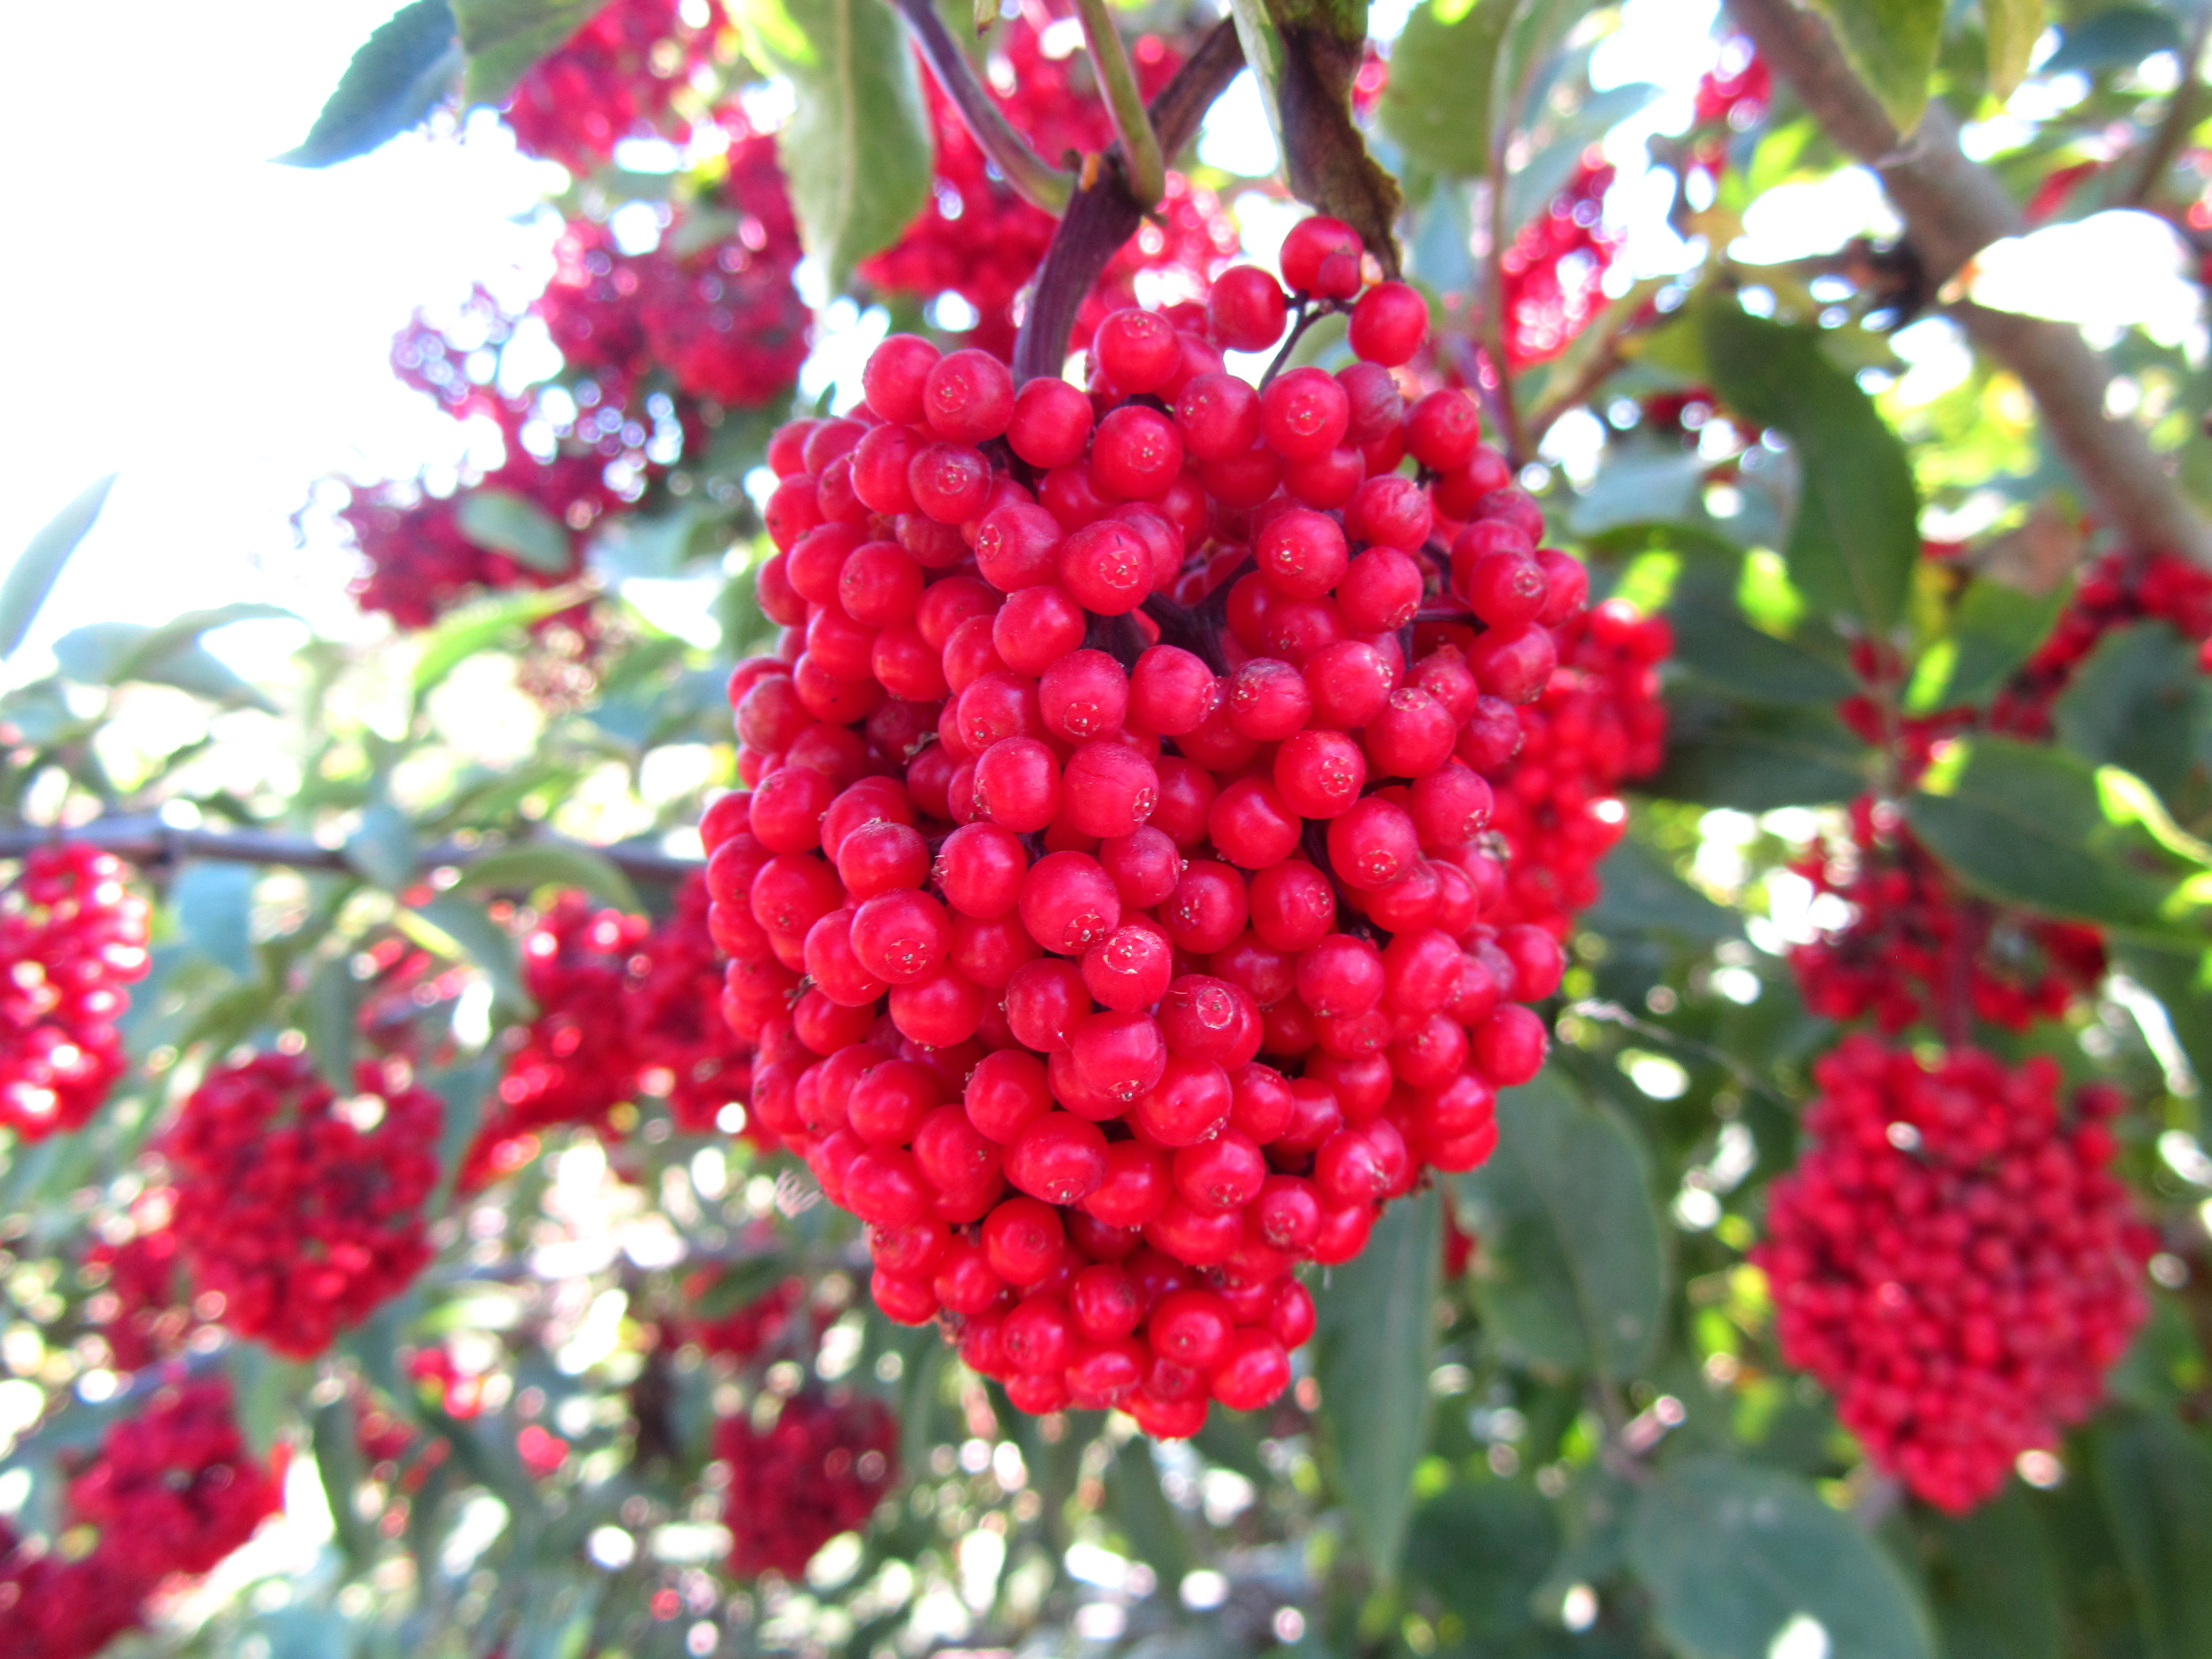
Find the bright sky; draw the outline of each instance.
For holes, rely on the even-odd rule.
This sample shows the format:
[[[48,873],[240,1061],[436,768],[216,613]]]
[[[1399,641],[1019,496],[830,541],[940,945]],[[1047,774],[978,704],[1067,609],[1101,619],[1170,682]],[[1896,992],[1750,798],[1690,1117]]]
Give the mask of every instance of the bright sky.
[[[459,461],[462,430],[389,374],[388,341],[417,304],[449,305],[480,279],[524,299],[543,281],[551,227],[529,222],[547,170],[514,153],[498,124],[480,113],[461,143],[412,136],[327,172],[289,169],[265,160],[299,141],[355,48],[392,9],[392,0],[233,0],[214,12],[147,0],[109,0],[93,29],[81,7],[14,7],[0,72],[0,145],[36,162],[15,171],[6,207],[12,256],[0,270],[14,395],[0,404],[0,561],[98,474],[122,473],[105,514],[64,576],[33,639],[33,655],[62,629],[93,620],[160,621],[186,609],[249,597],[290,605],[325,633],[358,634],[363,626],[342,593],[348,558],[330,536],[299,551],[289,521],[321,477],[407,477]],[[1623,174],[1608,209],[1631,228],[1626,267],[1637,276],[1681,269],[1692,256],[1664,225],[1665,181],[1642,177],[1644,137],[1686,124],[1689,91],[1711,58],[1712,0],[1632,0],[1592,64],[1598,85],[1654,79],[1669,94],[1611,135],[1606,148]],[[1784,187],[1761,202],[1737,257],[1771,260],[1831,246],[1888,218],[1869,177],[1854,170],[1817,185]],[[1218,109],[1200,149],[1232,167],[1265,167],[1273,150],[1247,82]],[[2006,268],[2016,287],[2110,262],[2045,257],[2040,247]],[[1266,258],[1285,225],[1254,214],[1248,240]],[[2197,297],[2171,271],[2166,302],[2194,317]],[[1407,0],[1380,0],[1377,24],[1395,27]],[[2120,298],[2107,280],[2090,297],[2107,312]],[[2138,295],[2124,302],[2138,317],[2159,307]]]

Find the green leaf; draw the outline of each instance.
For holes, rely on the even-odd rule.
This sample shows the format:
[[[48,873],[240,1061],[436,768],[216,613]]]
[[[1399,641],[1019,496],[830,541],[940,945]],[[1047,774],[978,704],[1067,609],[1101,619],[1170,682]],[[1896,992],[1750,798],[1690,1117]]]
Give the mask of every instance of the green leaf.
[[[2095,1471],[2100,1498],[2135,1600],[2148,1659],[2201,1659],[2212,1647],[2212,1455],[2202,1439],[2167,1415],[2134,1412],[2095,1436]]]
[[[1769,1659],[1784,1632],[1804,1620],[1819,1626],[1826,1644],[1799,1636],[1804,1650],[1835,1659],[1927,1659],[1932,1646],[1922,1613],[1894,1565],[1853,1521],[1829,1507],[1800,1479],[1716,1457],[1699,1457],[1663,1472],[1639,1493],[1628,1540],[1630,1565],[1651,1595],[1658,1626],[1674,1647],[1699,1659]]]
[[[194,860],[183,865],[171,886],[171,905],[180,932],[196,951],[243,981],[255,978],[251,938],[251,913],[258,871],[250,864]]]
[[[779,149],[807,248],[821,263],[832,291],[845,287],[857,262],[894,242],[929,198],[933,149],[909,47],[890,9],[880,0],[744,0],[742,19],[751,55],[791,78],[796,100],[793,113],[779,135]]]
[[[482,905],[457,893],[441,893],[401,913],[402,925],[427,923],[435,936],[428,942],[445,956],[466,956],[487,975],[498,1000],[519,1016],[527,1018],[535,1007],[521,981],[518,950],[514,938],[492,920]]]
[[[1756,812],[1790,805],[1816,805],[1848,800],[1865,789],[1865,746],[1826,708],[1759,708],[1728,701],[1685,698],[1670,699],[1674,732],[1662,770],[1642,787],[1653,796]]]
[[[1332,1468],[1363,1555],[1378,1578],[1394,1578],[1411,1510],[1413,1472],[1425,1448],[1430,1376],[1436,1345],[1435,1309],[1441,1273],[1442,1209],[1438,1194],[1432,1190],[1390,1206],[1376,1224],[1366,1249],[1351,1261],[1332,1268],[1316,1296],[1315,1371],[1322,1389],[1321,1422]]]
[[[459,610],[444,617],[425,637],[410,678],[410,694],[417,705],[463,661],[494,647],[516,629],[572,606],[588,597],[587,590],[575,585],[552,589],[533,590]]]
[[[1553,1505],[1525,1484],[1498,1480],[1458,1483],[1422,1505],[1413,1517],[1406,1550],[1406,1577],[1433,1592],[1467,1626],[1468,1639],[1479,1651],[1508,1644],[1535,1623],[1534,1595],[1559,1549],[1559,1524]]]
[[[1789,435],[1803,482],[1785,553],[1791,578],[1820,612],[1857,617],[1875,634],[1887,635],[1902,617],[1920,556],[1917,493],[1904,447],[1850,376],[1828,360],[1816,329],[1786,325],[1750,315],[1726,297],[1716,297],[1701,307],[1701,335],[1715,386],[1723,403],[1747,420]]]
[[[9,658],[22,643],[70,555],[97,520],[118,475],[110,473],[87,486],[36,532],[0,581],[0,659]]]
[[[1931,1601],[1946,1659],[2060,1659],[2060,1613],[2052,1566],[2041,1530],[2019,1486],[2009,1486],[1996,1498],[1964,1516],[1930,1516],[1929,1527],[1942,1549],[1929,1574]]]
[[[226,1353],[225,1364],[230,1376],[234,1414],[240,1431],[256,1456],[265,1460],[283,1434],[299,1397],[313,1379],[313,1366],[282,1358],[257,1341],[237,1338]]]
[[[2024,79],[2045,25],[2045,0],[1981,0],[1987,46],[1989,88],[1991,95],[2000,100],[2007,100]]]
[[[1161,1583],[1178,1583],[1194,1565],[1190,1544],[1181,1519],[1163,1490],[1150,1439],[1139,1434],[1122,1444],[1106,1469],[1107,1513],[1123,1534],[1133,1553],[1152,1568]]]
[[[537,503],[514,491],[494,487],[469,490],[458,499],[456,521],[460,531],[471,540],[506,554],[535,571],[556,576],[568,573],[574,562],[574,548],[568,531]]]
[[[343,1391],[335,1398],[313,1408],[311,1418],[312,1442],[316,1468],[341,1547],[351,1565],[363,1568],[372,1561],[377,1543],[375,1530],[356,1509],[356,1494],[368,1473],[360,1446],[356,1414],[352,1400]]]
[[[1861,690],[1857,681],[1843,665],[1752,626],[1737,608],[1732,591],[1711,581],[1686,581],[1679,586],[1668,613],[1675,640],[1675,660],[1707,685],[1752,702],[1827,708]]]
[[[600,901],[632,914],[644,908],[629,877],[601,851],[580,845],[534,843],[507,847],[472,860],[464,867],[457,890],[532,891],[546,885],[580,889]]]
[[[1705,944],[1741,937],[1743,927],[1736,913],[1713,902],[1675,874],[1658,852],[1632,837],[1621,840],[1597,868],[1601,896],[1583,915],[1583,924],[1603,938],[1658,932]]]
[[[314,967],[302,1002],[301,1018],[311,1055],[324,1082],[343,1094],[352,1092],[356,1022],[359,1008],[358,982],[354,979],[347,956],[340,952],[325,957]]]
[[[1820,6],[1834,27],[1845,56],[1902,134],[1911,134],[1927,103],[1940,46],[1944,9],[1943,0],[1820,0]]]
[[[417,863],[417,844],[412,824],[404,813],[388,803],[377,801],[363,810],[358,827],[349,836],[343,849],[345,859],[367,880],[390,891],[397,891],[409,886],[415,878]]]
[[[2175,938],[2179,931],[2161,915],[2182,874],[2148,845],[2107,821],[2094,769],[2061,749],[1988,735],[1972,739],[1961,763],[1935,769],[1905,805],[1914,832],[1963,883],[1985,897],[2055,916]]]
[[[2071,593],[2069,586],[2062,583],[2045,594],[2034,595],[1986,576],[1976,576],[1970,582],[1952,617],[1949,637],[1955,649],[1944,681],[1932,689],[1923,705],[1916,695],[1916,711],[1984,702],[1998,690],[2026,664],[2046,637]]]
[[[1460,1183],[1474,1204],[1485,1248],[1475,1292],[1483,1313],[1503,1346],[1526,1363],[1624,1380],[1635,1374],[1654,1351],[1667,1291],[1667,1265],[1646,1154],[1628,1123],[1608,1107],[1588,1103],[1554,1071],[1547,1069],[1528,1085],[1500,1092],[1498,1102],[1498,1146],[1490,1161]]]
[[[465,94],[471,103],[504,104],[517,83],[536,63],[569,40],[609,0],[452,0],[453,16],[466,62]]]
[[[2212,687],[2198,670],[2196,647],[2164,622],[2152,620],[2112,630],[2101,638],[2051,710],[2060,739],[2083,759],[2132,771],[2162,795],[2171,797],[2192,771],[2207,721],[2212,721]]]
[[[2060,45],[2041,68],[2045,75],[2054,76],[2071,71],[2090,72],[2134,66],[2160,52],[2180,52],[2183,44],[2179,25],[2173,14],[2149,6],[2123,4],[2098,9],[2085,18],[2062,25]]]
[[[1436,0],[1428,0],[1410,14],[1393,52],[1391,74],[1377,112],[1381,128],[1412,162],[1446,176],[1480,177],[1489,163],[1488,94],[1492,74],[1512,9],[1500,0],[1456,9],[1449,21]]]
[[[425,1214],[441,1214],[459,1178],[467,1152],[476,1139],[500,1071],[499,1058],[494,1054],[459,1066],[433,1072],[424,1079],[424,1084],[445,1105],[438,1152],[441,1170],[439,1187],[425,1208]]]
[[[461,71],[462,55],[449,0],[413,0],[377,27],[358,50],[301,145],[275,159],[302,167],[324,167],[369,152],[416,125],[451,91]]]
[[[270,619],[298,620],[292,612],[270,605],[240,603],[204,611],[191,611],[159,626],[125,623],[98,623],[75,629],[55,643],[56,663],[64,677],[82,684],[117,686],[132,681],[170,685],[229,706],[253,705],[272,712],[274,708],[261,694],[198,642],[202,635],[237,622]]]

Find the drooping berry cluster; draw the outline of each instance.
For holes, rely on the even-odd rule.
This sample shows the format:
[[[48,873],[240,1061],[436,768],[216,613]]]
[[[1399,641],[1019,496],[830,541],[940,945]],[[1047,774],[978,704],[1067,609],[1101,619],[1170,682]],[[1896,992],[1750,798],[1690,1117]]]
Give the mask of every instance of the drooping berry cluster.
[[[131,872],[119,860],[82,845],[58,842],[28,853],[16,878],[0,895],[0,1123],[27,1140],[83,1126],[125,1067],[118,1021],[129,1006],[126,988],[147,972],[148,906],[126,885]]]
[[[863,1526],[895,1478],[898,1444],[897,1422],[884,1402],[875,1397],[810,1388],[781,1401],[770,1424],[760,1428],[749,1414],[726,1419],[717,1431],[716,1455],[731,1471],[724,1501],[724,1522],[732,1533],[731,1571],[748,1579],[769,1571],[798,1579],[814,1554],[830,1537]]]
[[[1851,804],[1851,841],[1841,848],[1818,838],[1790,867],[1822,894],[1837,896],[1850,907],[1850,920],[1792,949],[1789,957],[1808,1006],[1824,1018],[1844,1022],[1869,1016],[1887,1033],[1924,1021],[1956,1037],[1970,1016],[2016,1030],[2063,1014],[2073,1000],[2101,981],[2106,965],[2101,937],[2094,928],[2002,908],[1966,895],[1917,841],[1896,806],[1863,795]]]
[[[465,1162],[461,1186],[470,1190],[527,1162],[536,1153],[535,1131],[561,1124],[603,1125],[614,1106],[629,1098],[637,1085],[638,1060],[629,1017],[633,959],[645,944],[650,926],[645,918],[594,905],[586,894],[565,892],[522,936],[520,952],[524,985],[539,1012],[532,1022],[503,1033],[506,1056],[494,1103]]]
[[[1296,368],[1258,389],[1222,371],[1220,349],[1266,350],[1284,333],[1290,301],[1265,271],[1226,272],[1201,319],[1123,309],[1097,329],[1089,396],[1057,379],[1017,386],[995,358],[895,336],[872,357],[854,417],[796,424],[776,435],[762,607],[787,629],[779,656],[741,665],[730,684],[750,793],[716,801],[703,823],[716,938],[732,957],[723,1006],[738,1033],[757,1040],[750,1115],[805,1156],[830,1196],[871,1224],[878,1305],[908,1323],[944,1316],[968,1358],[1027,1411],[1120,1404],[1155,1434],[1193,1433],[1212,1400],[1248,1409],[1275,1397],[1314,1314],[1292,1266],[1355,1255],[1381,1206],[1434,1169],[1471,1169],[1494,1144],[1493,1095],[1541,1064],[1544,1026],[1525,1006],[1557,988],[1564,957],[1547,926],[1497,925],[1512,876],[1484,844],[1493,793],[1475,764],[1503,772],[1525,742],[1522,714],[1559,681],[1571,701],[1541,715],[1528,805],[1587,806],[1581,750],[1614,733],[1607,771],[1635,763],[1648,737],[1597,718],[1618,658],[1641,696],[1662,638],[1622,612],[1586,625],[1583,567],[1536,544],[1541,518],[1480,438],[1473,399],[1449,390],[1407,403],[1392,371],[1421,348],[1426,307],[1402,284],[1365,285],[1358,238],[1335,221],[1310,219],[1285,241],[1284,271],[1300,303],[1347,308],[1356,362],[1338,374]]]
[[[1015,301],[1037,270],[1056,227],[1055,219],[1020,198],[990,165],[954,106],[925,71],[936,147],[933,201],[893,246],[863,263],[860,274],[881,290],[930,299],[951,291],[966,301],[980,314],[969,343],[1008,356],[1016,333]],[[993,96],[1009,120],[1053,165],[1106,149],[1115,137],[1110,118],[1090,77],[1090,61],[1072,15],[1055,24],[1047,7],[1033,3],[1001,31],[988,72]],[[1236,253],[1237,235],[1212,191],[1171,172],[1166,196],[1155,214],[1109,263],[1078,316],[1073,343],[1082,345],[1107,309],[1135,303],[1134,278],[1150,270],[1163,290],[1186,300],[1202,296],[1208,279]],[[1166,83],[1180,64],[1179,55],[1157,37],[1147,35],[1130,48],[1142,90],[1148,98]]]
[[[1603,305],[1602,281],[1624,244],[1621,235],[1603,225],[1603,202],[1617,171],[1594,146],[1579,161],[1567,182],[1542,212],[1522,227],[1500,259],[1504,294],[1506,356],[1516,370],[1557,356],[1594,318]]]
[[[689,125],[672,118],[674,105],[698,68],[712,64],[716,37],[728,24],[720,0],[702,0],[696,24],[687,21],[681,0],[619,0],[600,8],[571,39],[534,64],[518,82],[504,115],[521,149],[582,173],[611,159],[617,143],[629,137],[685,137]]]
[[[64,1555],[48,1540],[26,1538],[0,1521],[0,1650],[13,1659],[88,1659],[116,1637],[140,1625],[145,1601],[173,1575],[205,1573],[250,1538],[262,1520],[281,1508],[282,1472],[253,1458],[234,1420],[228,1388],[219,1380],[164,1386],[143,1413],[111,1427],[91,1460],[69,1483],[63,1507],[67,1526],[98,1529],[89,1551]]]
[[[100,1287],[88,1305],[87,1314],[109,1346],[111,1366],[120,1371],[133,1371],[180,1352],[188,1331],[189,1311],[181,1305],[177,1235],[167,1224],[167,1204],[163,1204],[161,1224],[146,1226],[118,1245],[97,1241],[86,1251],[83,1266]]]
[[[342,1102],[302,1056],[278,1052],[218,1068],[191,1094],[162,1143],[174,1184],[172,1226],[197,1294],[222,1297],[221,1322],[289,1356],[311,1358],[405,1286],[430,1259],[420,1211],[438,1178],[435,1152],[444,1112],[437,1097],[367,1064],[357,1072],[356,1095]]]
[[[726,1109],[747,1098],[750,1082],[750,1047],[737,1037],[719,1013],[719,993],[724,965],[710,929],[710,902],[703,876],[691,876],[678,890],[673,915],[654,927],[633,962],[623,1010],[641,1088],[649,1095],[665,1098],[677,1127],[696,1133],[712,1131]]]
[[[1991,1496],[2023,1450],[2055,1447],[2062,1428],[2087,1416],[2147,1308],[2139,1279],[2153,1245],[2123,1186],[2108,1170],[2115,1144],[2103,1121],[2119,1110],[2118,1096],[2102,1085],[2076,1090],[2069,1113],[2060,1110],[2057,1066],[2039,1057],[2012,1070],[1974,1048],[1954,1048],[1933,1067],[1860,1033],[1815,1064],[1820,1093],[1805,1118],[1811,1141],[1795,1170],[1770,1189],[1766,1239],[1752,1254],[1771,1282],[1783,1355],[1837,1393],[1839,1414],[1877,1463],[1929,1502],[1957,1513]]]

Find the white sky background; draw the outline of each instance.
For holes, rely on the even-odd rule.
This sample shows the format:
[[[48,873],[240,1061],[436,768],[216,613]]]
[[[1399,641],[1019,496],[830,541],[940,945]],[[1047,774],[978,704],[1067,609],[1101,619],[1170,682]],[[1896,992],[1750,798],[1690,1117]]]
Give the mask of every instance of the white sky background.
[[[122,472],[106,513],[63,577],[17,675],[64,629],[93,620],[160,621],[190,608],[251,598],[289,605],[324,633],[358,636],[367,629],[342,592],[349,558],[331,537],[301,552],[289,521],[320,477],[374,478],[450,470],[462,457],[464,430],[390,375],[389,339],[416,306],[448,307],[481,279],[519,301],[543,283],[551,225],[526,222],[550,170],[516,154],[498,124],[479,112],[461,143],[409,135],[368,156],[319,173],[269,162],[302,137],[355,47],[393,9],[393,0],[228,0],[214,8],[111,0],[102,6],[11,7],[0,71],[0,145],[22,159],[0,204],[8,230],[0,298],[12,323],[8,394],[0,405],[0,562],[98,474]],[[1665,180],[1644,170],[1644,138],[1686,126],[1696,77],[1711,63],[1714,0],[1632,0],[1592,64],[1599,85],[1656,79],[1668,94],[1610,136],[1606,149],[1622,173],[1607,210],[1631,231],[1623,276],[1681,270],[1694,256],[1664,224]],[[1735,252],[1754,261],[1830,247],[1887,219],[1878,195],[1858,173],[1770,193]],[[1273,149],[1247,83],[1239,82],[1200,141],[1206,158],[1239,169],[1267,166]],[[252,657],[293,642],[286,625],[250,624],[221,642]],[[1278,212],[1250,215],[1249,241],[1267,258],[1285,226]],[[2045,256],[2023,262],[2044,277],[2102,261]],[[1400,24],[1407,0],[1378,0],[1377,27]],[[1959,348],[1931,338],[1899,343],[1954,358]],[[2118,299],[2108,282],[2092,285],[2107,308]],[[2195,312],[2194,290],[2167,295]]]

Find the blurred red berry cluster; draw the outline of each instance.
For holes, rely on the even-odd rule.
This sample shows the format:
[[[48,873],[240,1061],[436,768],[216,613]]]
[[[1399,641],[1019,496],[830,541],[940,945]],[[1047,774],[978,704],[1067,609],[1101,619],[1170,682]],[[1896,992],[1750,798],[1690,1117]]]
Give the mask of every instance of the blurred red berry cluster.
[[[148,972],[148,905],[128,887],[131,872],[114,856],[82,845],[58,842],[31,851],[0,897],[0,1124],[27,1141],[83,1126],[125,1067],[118,1022],[129,1006],[126,988]]]
[[[1507,356],[1515,371],[1555,357],[1592,321],[1604,303],[1603,280],[1623,246],[1621,236],[1603,225],[1604,198],[1617,171],[1594,146],[1578,162],[1568,181],[1543,211],[1522,226],[1500,258]]]
[[[2086,571],[2050,635],[1990,708],[1992,728],[2029,737],[2046,737],[2051,730],[2051,706],[2071,683],[2074,674],[2108,632],[2143,620],[2161,620],[2198,648],[2199,669],[2212,672],[2212,574],[2172,553],[2134,554],[2122,550],[2105,556]]]
[[[681,140],[690,125],[678,117],[675,106],[697,70],[714,62],[718,35],[729,26],[722,0],[617,0],[597,9],[571,39],[532,66],[517,84],[504,113],[520,148],[583,174],[611,159],[617,143],[625,138],[658,136]]]
[[[811,1387],[774,1403],[772,1419],[763,1427],[748,1413],[725,1419],[717,1430],[715,1454],[731,1473],[723,1503],[723,1518],[732,1534],[731,1571],[748,1579],[770,1571],[799,1579],[815,1553],[835,1534],[863,1527],[895,1479],[899,1439],[896,1422],[884,1402],[872,1396]]]
[[[1805,1118],[1811,1143],[1795,1170],[1771,1188],[1766,1239],[1752,1254],[1770,1279],[1784,1357],[1838,1393],[1839,1414],[1876,1462],[1931,1504],[1960,1513],[1994,1494],[2022,1452],[2056,1448],[2062,1429],[2087,1415],[2147,1308],[2139,1278],[2154,1245],[2124,1185],[2108,1170],[2115,1145],[2105,1122],[2122,1108],[2117,1093],[2100,1085],[2075,1091],[2070,1113],[2060,1109],[2057,1066],[2040,1057],[2013,1068],[1972,1048],[1955,1047],[1932,1065],[1859,1033],[1815,1064],[1820,1093]]]

